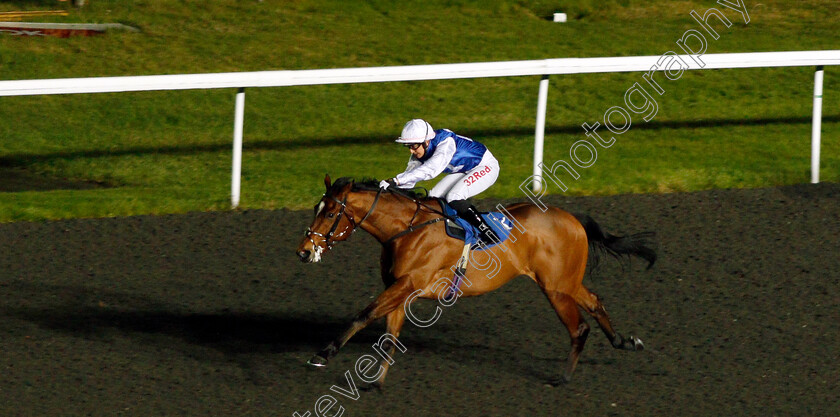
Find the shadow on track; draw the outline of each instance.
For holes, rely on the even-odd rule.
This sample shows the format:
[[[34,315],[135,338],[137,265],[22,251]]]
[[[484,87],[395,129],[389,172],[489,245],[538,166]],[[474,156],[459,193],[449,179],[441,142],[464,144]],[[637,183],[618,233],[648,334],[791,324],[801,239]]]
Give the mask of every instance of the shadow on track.
[[[144,343],[172,347],[172,338],[181,339],[186,346],[192,345],[212,348],[229,355],[288,352],[308,352],[326,342],[346,325],[346,317],[292,313],[246,313],[225,311],[201,313],[179,313],[179,307],[152,302],[125,294],[93,292],[81,287],[32,286],[33,299],[59,300],[46,307],[8,307],[0,312],[0,318],[10,318],[33,323],[40,327],[78,337],[95,340],[125,337]],[[375,332],[368,332],[355,342],[369,344],[376,341]],[[31,285],[16,285],[17,295]]]

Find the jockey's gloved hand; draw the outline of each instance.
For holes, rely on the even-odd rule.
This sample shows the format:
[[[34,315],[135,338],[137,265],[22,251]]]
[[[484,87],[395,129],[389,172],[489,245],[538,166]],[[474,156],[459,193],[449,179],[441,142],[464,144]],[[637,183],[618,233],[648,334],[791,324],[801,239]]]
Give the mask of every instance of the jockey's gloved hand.
[[[395,186],[396,188],[396,183],[395,179],[391,178],[393,179],[383,180],[379,183],[379,187],[383,190],[387,190],[389,186]]]

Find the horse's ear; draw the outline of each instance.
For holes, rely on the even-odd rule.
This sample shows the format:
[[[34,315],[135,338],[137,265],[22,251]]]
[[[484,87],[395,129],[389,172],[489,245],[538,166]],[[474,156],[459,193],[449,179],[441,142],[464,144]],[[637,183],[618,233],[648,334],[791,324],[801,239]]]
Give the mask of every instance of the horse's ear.
[[[329,190],[331,186],[331,180],[329,174],[326,174],[325,176],[324,183],[326,187],[327,190]]]

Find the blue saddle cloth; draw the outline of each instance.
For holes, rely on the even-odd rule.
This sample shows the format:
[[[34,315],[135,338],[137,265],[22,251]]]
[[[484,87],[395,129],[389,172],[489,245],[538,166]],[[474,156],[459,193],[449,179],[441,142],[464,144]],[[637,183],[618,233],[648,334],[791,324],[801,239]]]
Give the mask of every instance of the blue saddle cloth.
[[[465,220],[457,216],[457,212],[442,199],[440,201],[444,213],[448,216],[455,218],[455,222],[460,228],[453,228],[450,219],[446,221],[446,231],[449,236],[455,238],[462,240],[469,244],[474,245],[473,250],[481,250],[493,247],[507,240],[510,235],[513,225],[511,221],[500,212],[481,213],[482,217],[495,233],[501,241],[482,246],[477,246],[480,234],[480,232]]]

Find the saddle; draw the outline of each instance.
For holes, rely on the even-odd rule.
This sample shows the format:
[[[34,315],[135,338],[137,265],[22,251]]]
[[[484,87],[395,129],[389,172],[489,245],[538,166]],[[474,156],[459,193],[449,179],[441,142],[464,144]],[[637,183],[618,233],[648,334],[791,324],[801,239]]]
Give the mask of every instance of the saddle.
[[[456,212],[444,199],[438,198],[437,199],[441,206],[443,212],[447,217],[445,221],[445,230],[448,236],[461,240],[472,246],[472,250],[482,250],[490,248],[499,244],[507,240],[513,227],[512,222],[500,212],[481,212],[479,213],[485,221],[498,236],[501,241],[482,245],[478,245],[478,238],[481,234],[476,229],[465,220],[458,217]]]

